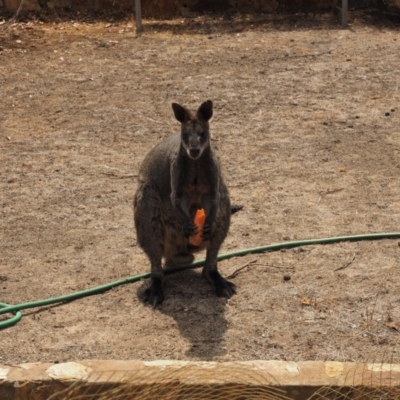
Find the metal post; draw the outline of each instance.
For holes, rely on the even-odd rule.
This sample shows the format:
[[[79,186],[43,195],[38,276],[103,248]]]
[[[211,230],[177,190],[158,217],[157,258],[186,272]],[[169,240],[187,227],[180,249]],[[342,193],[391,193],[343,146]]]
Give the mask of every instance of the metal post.
[[[347,27],[348,17],[348,0],[342,0],[341,13],[341,24],[343,28],[346,27]]]
[[[136,30],[137,34],[139,34],[143,32],[142,18],[141,7],[141,0],[135,0],[135,10],[136,26]]]

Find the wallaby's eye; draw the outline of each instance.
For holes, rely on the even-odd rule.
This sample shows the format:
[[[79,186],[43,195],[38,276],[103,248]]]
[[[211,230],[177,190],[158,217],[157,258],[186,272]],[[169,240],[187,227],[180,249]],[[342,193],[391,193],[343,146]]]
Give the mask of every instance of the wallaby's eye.
[[[189,134],[187,132],[183,132],[182,135],[182,139],[184,142],[188,142],[189,138]]]
[[[202,130],[199,134],[200,137],[203,141],[206,137],[206,133],[203,131]]]

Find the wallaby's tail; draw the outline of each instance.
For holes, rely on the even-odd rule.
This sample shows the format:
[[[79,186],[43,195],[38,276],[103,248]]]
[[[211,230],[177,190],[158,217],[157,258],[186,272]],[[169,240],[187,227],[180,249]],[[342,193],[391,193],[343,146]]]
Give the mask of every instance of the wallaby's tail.
[[[240,205],[232,204],[231,207],[231,214],[233,214],[241,210],[241,208],[242,210],[244,206],[242,205]]]

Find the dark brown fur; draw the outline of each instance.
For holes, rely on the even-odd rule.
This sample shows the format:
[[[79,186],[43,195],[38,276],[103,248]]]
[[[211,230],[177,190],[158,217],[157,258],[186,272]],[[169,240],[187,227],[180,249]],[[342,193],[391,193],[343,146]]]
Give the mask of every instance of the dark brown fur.
[[[208,249],[203,274],[213,285],[218,296],[231,297],[235,292],[235,286],[220,275],[217,268],[217,257],[219,249],[229,231],[231,208],[228,190],[221,175],[219,163],[211,147],[208,120],[213,116],[212,101],[206,101],[200,107],[195,115],[176,103],[172,105],[176,119],[181,122],[181,133],[167,138],[154,147],[145,158],[139,171],[139,185],[134,200],[134,217],[138,242],[150,260],[151,268],[151,284],[145,293],[145,301],[154,306],[161,303],[164,298],[162,286],[163,280],[162,257],[166,266],[190,264],[194,260],[193,252],[199,249],[190,245],[188,238],[198,230],[194,224],[194,216],[198,208],[204,208],[206,213],[203,248]]]

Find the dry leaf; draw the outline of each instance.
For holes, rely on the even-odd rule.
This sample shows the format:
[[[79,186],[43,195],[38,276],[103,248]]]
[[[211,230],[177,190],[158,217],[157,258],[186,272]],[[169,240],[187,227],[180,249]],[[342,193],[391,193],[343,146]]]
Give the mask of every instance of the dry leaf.
[[[395,322],[391,321],[384,324],[387,326],[387,327],[400,333],[400,329],[396,324]]]
[[[302,297],[300,301],[302,305],[311,305],[311,299],[307,297]]]

